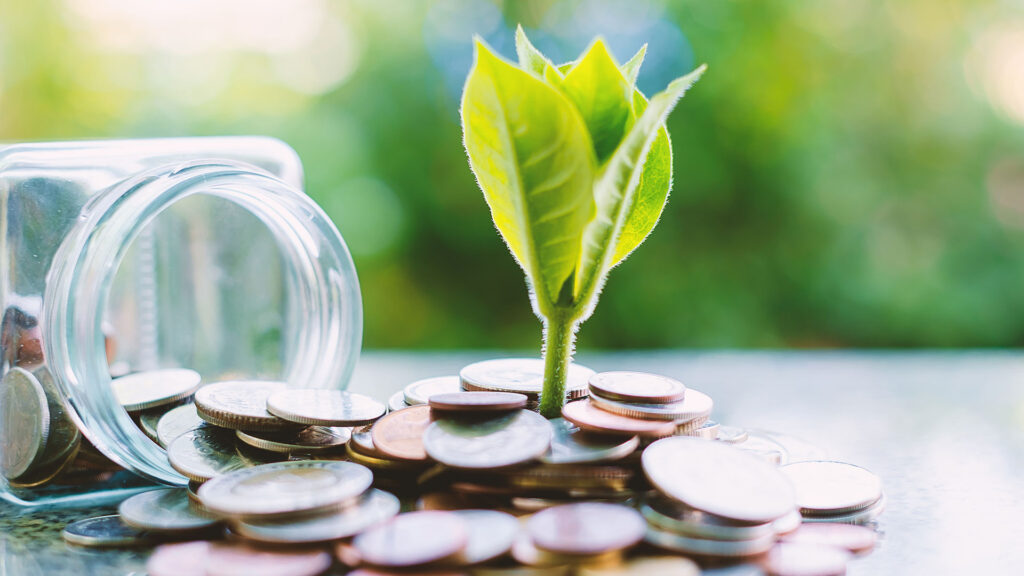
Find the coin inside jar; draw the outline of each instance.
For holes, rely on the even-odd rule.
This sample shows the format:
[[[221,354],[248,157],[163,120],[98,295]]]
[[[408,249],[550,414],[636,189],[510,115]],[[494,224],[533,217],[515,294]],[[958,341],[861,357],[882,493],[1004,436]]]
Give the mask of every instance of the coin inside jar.
[[[168,460],[174,469],[191,480],[202,482],[231,471],[250,467],[262,463],[253,456],[243,455],[237,451],[234,431],[211,426],[191,430],[176,438],[167,448]]]
[[[538,458],[547,452],[552,437],[551,425],[544,417],[532,411],[521,410],[514,413],[484,420],[460,420],[440,419],[431,424],[423,435],[422,442],[427,454],[435,460],[449,466],[460,468],[496,468],[514,465]]]
[[[468,539],[465,521],[454,513],[439,511],[418,511],[401,514],[386,522],[356,536],[353,543],[363,560],[373,565],[395,567],[409,567],[438,561],[454,556],[466,547]]]
[[[796,507],[796,500],[792,484],[776,467],[728,444],[687,437],[674,437],[656,441],[644,450],[641,459],[644,472],[653,485],[664,494],[693,508],[721,517],[743,522],[760,523],[770,522],[785,515]]]
[[[427,456],[423,442],[423,436],[431,421],[431,408],[426,405],[418,405],[389,413],[376,422],[371,429],[371,437],[375,450],[389,457],[406,460],[426,460]]]
[[[133,496],[122,502],[118,509],[121,520],[126,524],[136,529],[167,533],[192,532],[208,529],[217,525],[217,521],[209,517],[196,513],[190,503],[188,492],[180,487],[147,491]]]
[[[200,373],[186,369],[167,369],[134,373],[114,379],[111,385],[116,399],[128,412],[136,412],[175,403],[192,395],[198,388],[201,382]]]
[[[204,420],[218,427],[251,431],[273,431],[298,428],[297,424],[277,418],[267,410],[267,399],[273,393],[288,388],[284,383],[271,381],[227,381],[209,384],[196,391],[194,402],[198,415]]]
[[[33,464],[42,454],[48,438],[50,420],[46,395],[38,380],[29,372],[21,368],[12,368],[4,376],[0,384],[0,471],[6,479],[14,479],[28,472]]]
[[[427,404],[431,396],[435,394],[446,393],[452,393],[462,391],[461,383],[458,376],[443,376],[439,377],[429,378],[416,381],[406,386],[402,392],[405,403],[409,405]]]
[[[552,507],[541,511],[532,516],[526,526],[535,545],[545,551],[568,555],[591,555],[629,548],[642,540],[646,529],[646,523],[635,509],[623,505],[589,502],[583,502]]]
[[[627,402],[646,403],[671,403],[685,399],[686,387],[677,380],[661,375],[639,372],[614,371],[594,374],[589,380],[589,385],[592,392],[609,399]]]
[[[518,393],[475,391],[433,394],[430,398],[428,403],[432,409],[441,412],[462,413],[467,414],[493,412],[503,412],[525,408],[527,403],[527,396]]]
[[[203,505],[213,513],[221,516],[243,518],[267,518],[302,514],[335,508],[354,501],[371,486],[373,478],[372,472],[362,465],[340,461],[287,461],[238,470],[211,479],[199,488],[198,495]]]
[[[562,416],[567,420],[586,430],[598,433],[631,436],[639,436],[649,438],[658,438],[672,435],[676,429],[675,423],[671,421],[653,420],[646,420],[618,415],[598,408],[588,399],[583,399],[565,404],[562,409]]]
[[[780,468],[781,472],[795,485],[798,505],[804,514],[838,514],[850,512],[869,506],[880,499],[883,494],[880,477],[865,469],[845,462],[829,461],[805,461],[789,464]]]
[[[295,431],[265,432],[245,432],[240,430],[235,433],[241,441],[253,447],[271,452],[286,453],[300,452],[305,453],[313,453],[328,452],[342,449],[351,437],[351,428],[311,426]]]
[[[318,389],[289,389],[276,391],[268,397],[266,403],[267,410],[278,417],[288,421],[306,425],[316,425],[334,427],[351,427],[370,423],[383,416],[387,409],[383,404],[367,396],[338,390]]]

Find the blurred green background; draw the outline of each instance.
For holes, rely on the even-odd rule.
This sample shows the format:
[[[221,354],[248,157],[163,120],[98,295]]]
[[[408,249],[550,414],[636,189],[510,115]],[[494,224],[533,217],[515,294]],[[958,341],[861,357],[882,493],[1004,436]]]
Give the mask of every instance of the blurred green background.
[[[612,274],[596,313],[581,329],[581,348],[681,347],[1014,346],[1024,343],[1024,5],[1012,2],[831,0],[533,1],[446,0],[414,1],[222,0],[146,2],[135,0],[0,0],[0,141],[222,134],[269,134],[291,143],[305,162],[308,192],[333,216],[353,252],[364,292],[366,347],[537,347],[541,329],[530,311],[523,277],[497,235],[465,159],[457,110],[475,32],[510,57],[514,26],[520,21],[539,47],[556,61],[573,60],[595,34],[603,34],[621,61],[650,43],[639,85],[648,95],[703,61],[711,68],[670,117],[675,173],[673,193],[661,222],[645,245]]]

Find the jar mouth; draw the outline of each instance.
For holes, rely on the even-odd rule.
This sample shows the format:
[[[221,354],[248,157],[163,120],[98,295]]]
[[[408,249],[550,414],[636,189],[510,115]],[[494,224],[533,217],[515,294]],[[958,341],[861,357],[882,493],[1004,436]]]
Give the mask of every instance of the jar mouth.
[[[282,254],[288,317],[296,323],[287,333],[282,344],[285,353],[284,380],[303,387],[346,387],[358,357],[361,342],[362,310],[357,276],[348,249],[330,218],[307,195],[261,169],[239,162],[197,162],[174,165],[143,173],[95,195],[82,210],[78,221],[57,250],[47,280],[43,306],[44,343],[46,360],[65,399],[69,414],[89,441],[114,462],[149,479],[163,483],[181,485],[187,481],[168,464],[165,451],[146,437],[114,398],[103,336],[104,311],[114,277],[133,240],[160,214],[183,199],[199,195],[212,196],[227,200],[255,216],[269,230]]]

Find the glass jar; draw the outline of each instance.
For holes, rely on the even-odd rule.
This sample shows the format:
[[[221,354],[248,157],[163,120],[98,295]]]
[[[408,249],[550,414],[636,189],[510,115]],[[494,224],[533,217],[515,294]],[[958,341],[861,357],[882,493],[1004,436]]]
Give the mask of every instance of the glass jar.
[[[300,387],[346,387],[357,359],[361,340],[361,305],[357,277],[348,250],[333,223],[302,190],[302,166],[293,150],[278,140],[260,137],[233,137],[0,145],[0,303],[2,307],[0,410],[0,497],[22,504],[93,501],[151,482],[183,486],[187,481],[169,466],[164,450],[142,432],[136,422],[118,403],[111,389],[112,374],[182,367],[199,371],[204,382],[243,378],[281,380]]]

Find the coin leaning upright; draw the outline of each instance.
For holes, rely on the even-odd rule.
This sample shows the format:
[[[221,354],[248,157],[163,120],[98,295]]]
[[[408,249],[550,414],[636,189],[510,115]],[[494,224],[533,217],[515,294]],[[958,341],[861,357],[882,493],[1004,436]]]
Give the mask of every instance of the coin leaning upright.
[[[451,467],[483,469],[504,467],[532,460],[545,454],[550,446],[552,435],[552,425],[542,416],[532,411],[520,410],[514,413],[484,420],[467,421],[443,419],[432,422],[423,436],[423,445],[428,455],[435,460]]]
[[[267,409],[271,414],[288,421],[306,425],[316,425],[332,427],[351,427],[370,423],[383,416],[386,411],[385,405],[367,396],[339,390],[323,389],[288,389],[275,392],[267,398]]]
[[[0,472],[6,479],[13,479],[26,473],[32,465],[42,454],[48,437],[50,419],[46,395],[38,380],[28,371],[16,367],[8,371],[0,382],[0,454]]]

